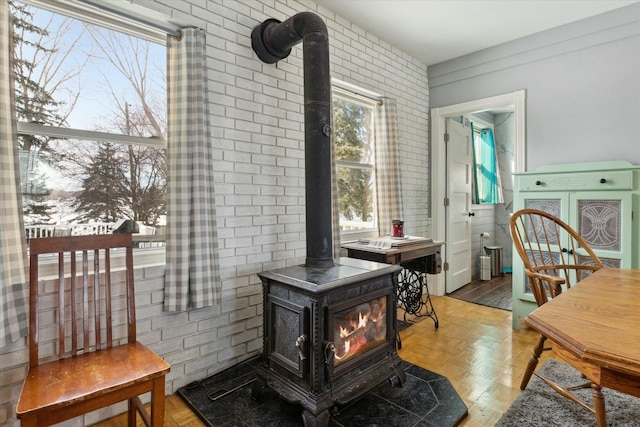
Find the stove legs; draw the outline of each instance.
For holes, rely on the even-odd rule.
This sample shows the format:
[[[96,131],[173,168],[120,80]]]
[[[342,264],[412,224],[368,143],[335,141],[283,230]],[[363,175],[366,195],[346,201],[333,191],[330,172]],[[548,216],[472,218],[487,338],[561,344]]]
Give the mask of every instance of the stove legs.
[[[406,376],[405,372],[400,366],[394,368],[394,371],[395,375],[394,375],[390,378],[389,379],[389,385],[392,387],[404,387],[404,386],[406,382]]]
[[[314,414],[306,408],[303,408],[302,419],[305,427],[327,427],[330,419],[330,410],[326,409],[318,414]],[[259,401],[262,391],[267,387],[266,382],[258,376],[253,383],[251,393],[251,398],[255,401]]]
[[[316,415],[312,413],[306,409],[304,409],[302,415],[303,421],[305,427],[324,427],[328,426],[330,418],[330,412],[328,409]]]

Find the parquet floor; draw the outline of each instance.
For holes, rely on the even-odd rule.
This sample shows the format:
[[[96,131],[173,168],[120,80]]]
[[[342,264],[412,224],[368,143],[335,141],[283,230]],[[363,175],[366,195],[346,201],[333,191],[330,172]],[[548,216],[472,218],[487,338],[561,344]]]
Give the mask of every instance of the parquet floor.
[[[431,298],[439,319],[439,329],[435,330],[433,321],[429,318],[420,318],[419,322],[401,332],[402,348],[399,353],[403,359],[447,377],[469,408],[469,414],[461,424],[462,427],[477,427],[492,426],[520,392],[519,387],[520,379],[538,336],[534,331],[525,327],[515,331],[511,327],[511,312],[474,304],[444,296]],[[166,403],[166,426],[205,426],[177,395],[170,395]],[[101,427],[113,427],[126,425],[126,416],[118,416],[97,425]],[[541,363],[554,354],[545,351]],[[138,425],[143,425],[140,419]]]

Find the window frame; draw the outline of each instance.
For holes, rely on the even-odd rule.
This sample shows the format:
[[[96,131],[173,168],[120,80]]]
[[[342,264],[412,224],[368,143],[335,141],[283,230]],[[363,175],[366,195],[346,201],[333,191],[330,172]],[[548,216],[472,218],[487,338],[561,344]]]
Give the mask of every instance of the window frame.
[[[372,163],[344,161],[336,159],[336,169],[343,168],[370,170],[373,172],[373,199],[372,203],[373,223],[373,227],[354,230],[344,230],[340,229],[341,240],[347,241],[354,240],[361,238],[368,238],[380,236],[379,227],[377,203],[377,197],[376,178],[377,170],[375,162],[376,155],[375,154],[376,147],[375,140],[375,108],[380,102],[380,97],[374,94],[368,95],[362,94],[368,91],[340,82],[334,80],[332,83],[332,102],[336,99],[342,100],[361,105],[371,109],[374,117],[372,121],[371,130],[373,142],[373,150]]]
[[[86,4],[67,0],[17,0],[22,3],[57,14],[63,15],[82,22],[87,23],[135,37],[166,47],[167,34],[180,35],[178,27],[163,16],[149,9],[131,4],[114,5],[104,8],[91,4],[91,0],[87,0]],[[167,149],[167,141],[160,137],[152,137],[148,138],[129,135],[67,127],[61,127],[17,120],[17,135],[39,135],[63,139],[72,139],[82,141],[95,141],[163,149]],[[134,261],[138,267],[165,264],[166,245],[159,247],[134,248]],[[42,273],[43,277],[55,274],[53,270],[57,264],[57,256],[49,259],[43,258],[41,263],[43,269]],[[124,269],[123,255],[116,254],[113,265],[117,268],[121,260]]]

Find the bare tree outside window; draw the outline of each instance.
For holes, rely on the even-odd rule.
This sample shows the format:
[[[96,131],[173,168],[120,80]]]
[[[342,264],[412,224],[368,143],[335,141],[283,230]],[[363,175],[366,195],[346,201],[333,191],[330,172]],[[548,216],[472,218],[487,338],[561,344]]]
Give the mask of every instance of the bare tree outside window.
[[[165,47],[137,37],[100,27],[11,0],[10,4],[14,19],[14,53],[18,118],[26,131],[19,131],[25,223],[30,226],[46,225],[65,226],[90,223],[109,225],[120,219],[132,219],[143,225],[152,227],[164,225],[166,212],[166,159],[164,145],[166,137],[166,98]],[[77,133],[79,137],[59,137],[54,128],[64,128]],[[107,134],[119,135],[118,139],[102,138]],[[41,127],[26,126],[35,123]]]

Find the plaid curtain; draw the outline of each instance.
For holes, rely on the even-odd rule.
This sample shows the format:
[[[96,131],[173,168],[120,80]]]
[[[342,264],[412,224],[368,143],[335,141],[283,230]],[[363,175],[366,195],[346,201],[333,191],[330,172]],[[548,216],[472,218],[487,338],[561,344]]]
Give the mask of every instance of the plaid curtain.
[[[375,109],[375,136],[376,178],[378,221],[380,236],[389,235],[391,231],[391,223],[393,219],[403,220],[403,209],[401,187],[400,167],[398,151],[399,142],[398,138],[396,104],[395,100],[390,98],[381,98],[381,104]]]
[[[168,311],[182,311],[187,309],[210,306],[218,303],[221,295],[221,285],[219,272],[215,210],[213,160],[208,101],[205,31],[200,29],[183,29],[181,39],[169,36],[167,46],[168,104],[168,181],[166,270],[164,308]]]
[[[7,1],[0,1],[0,348],[27,335],[26,302],[27,278],[26,269],[26,242],[22,212],[18,147],[17,141],[15,103],[13,86],[11,40],[11,17]]]

